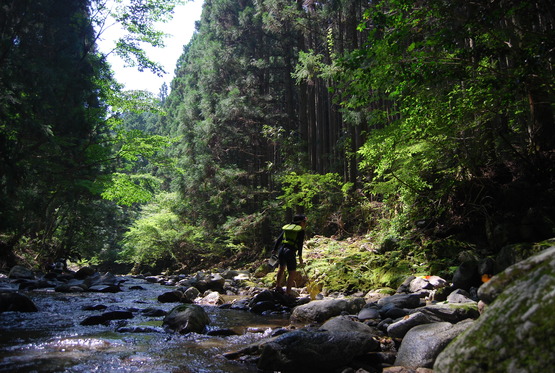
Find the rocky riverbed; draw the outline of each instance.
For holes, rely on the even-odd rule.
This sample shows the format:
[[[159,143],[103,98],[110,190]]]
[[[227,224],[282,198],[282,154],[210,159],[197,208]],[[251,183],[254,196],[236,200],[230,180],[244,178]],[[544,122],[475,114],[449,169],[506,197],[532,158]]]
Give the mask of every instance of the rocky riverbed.
[[[115,276],[86,268],[74,273],[64,272],[39,275],[19,266],[0,279],[0,371],[64,371],[235,372],[422,372],[526,372],[549,371],[555,362],[550,352],[555,342],[549,310],[553,309],[555,281],[555,246],[511,266],[480,286],[475,278],[464,273],[463,265],[450,281],[435,276],[409,277],[393,294],[371,291],[354,294],[321,294],[313,301],[303,288],[295,299],[263,288],[245,285],[250,273],[230,270],[171,276]]]

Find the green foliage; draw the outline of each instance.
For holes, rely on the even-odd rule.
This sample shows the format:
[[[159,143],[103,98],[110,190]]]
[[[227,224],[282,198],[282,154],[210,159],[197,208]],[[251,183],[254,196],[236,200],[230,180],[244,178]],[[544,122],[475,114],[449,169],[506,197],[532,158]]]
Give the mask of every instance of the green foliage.
[[[180,266],[184,266],[188,249],[195,249],[203,246],[204,234],[202,229],[184,224],[175,211],[179,201],[176,193],[159,193],[153,201],[142,208],[140,215],[133,223],[129,230],[124,234],[123,249],[120,253],[120,261],[128,263],[134,263],[137,268],[143,265],[153,266],[160,260],[169,258]]]
[[[343,199],[343,190],[344,184],[339,175],[330,173],[324,175],[314,174],[298,174],[294,171],[282,177],[281,181],[283,185],[283,194],[278,198],[284,200],[284,208],[295,208],[299,206],[308,211],[317,208],[324,208],[337,205]]]
[[[111,175],[111,179],[102,193],[103,198],[114,201],[121,205],[125,205],[129,206],[136,203],[145,203],[150,201],[159,188],[161,181],[149,174],[133,174],[115,173]]]

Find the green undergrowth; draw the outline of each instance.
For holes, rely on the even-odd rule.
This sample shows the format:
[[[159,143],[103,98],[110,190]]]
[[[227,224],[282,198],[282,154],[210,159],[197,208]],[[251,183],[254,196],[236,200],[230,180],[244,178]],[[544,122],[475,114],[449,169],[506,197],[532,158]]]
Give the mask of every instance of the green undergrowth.
[[[449,273],[449,267],[451,263],[442,259],[431,261],[425,256],[425,252],[409,243],[405,244],[401,243],[385,250],[383,246],[379,247],[369,239],[364,237],[339,240],[320,236],[316,236],[306,242],[303,252],[305,267],[302,272],[307,274],[310,280],[322,285],[327,292],[344,292],[349,293],[384,288],[396,289],[408,276],[413,275],[418,276],[438,274],[437,272]],[[275,277],[275,273],[270,273],[264,278],[265,282],[271,283]]]

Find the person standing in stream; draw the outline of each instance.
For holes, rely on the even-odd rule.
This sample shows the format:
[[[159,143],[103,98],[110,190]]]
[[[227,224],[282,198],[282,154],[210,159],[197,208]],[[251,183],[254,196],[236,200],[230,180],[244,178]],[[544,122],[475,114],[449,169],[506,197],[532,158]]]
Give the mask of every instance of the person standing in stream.
[[[295,215],[292,223],[282,227],[282,231],[275,244],[272,252],[277,253],[279,266],[277,274],[275,289],[278,292],[283,293],[282,285],[285,275],[285,269],[287,269],[288,274],[285,293],[292,296],[291,289],[296,277],[297,269],[296,255],[298,254],[299,258],[299,265],[303,266],[302,250],[305,235],[305,231],[307,224],[307,217],[304,215]]]

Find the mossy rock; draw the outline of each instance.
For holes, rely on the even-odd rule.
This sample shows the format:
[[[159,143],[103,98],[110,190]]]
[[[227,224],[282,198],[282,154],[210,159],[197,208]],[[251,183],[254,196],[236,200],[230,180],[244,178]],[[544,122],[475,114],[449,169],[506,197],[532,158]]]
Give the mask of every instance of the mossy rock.
[[[555,307],[555,246],[510,267],[502,273],[494,277],[479,289],[480,297],[490,303],[485,311],[473,325],[450,344],[437,358],[434,367],[434,373],[486,372],[491,373],[517,372],[530,373],[552,371],[555,364],[555,356],[552,352],[555,345],[555,319],[552,314]]]

